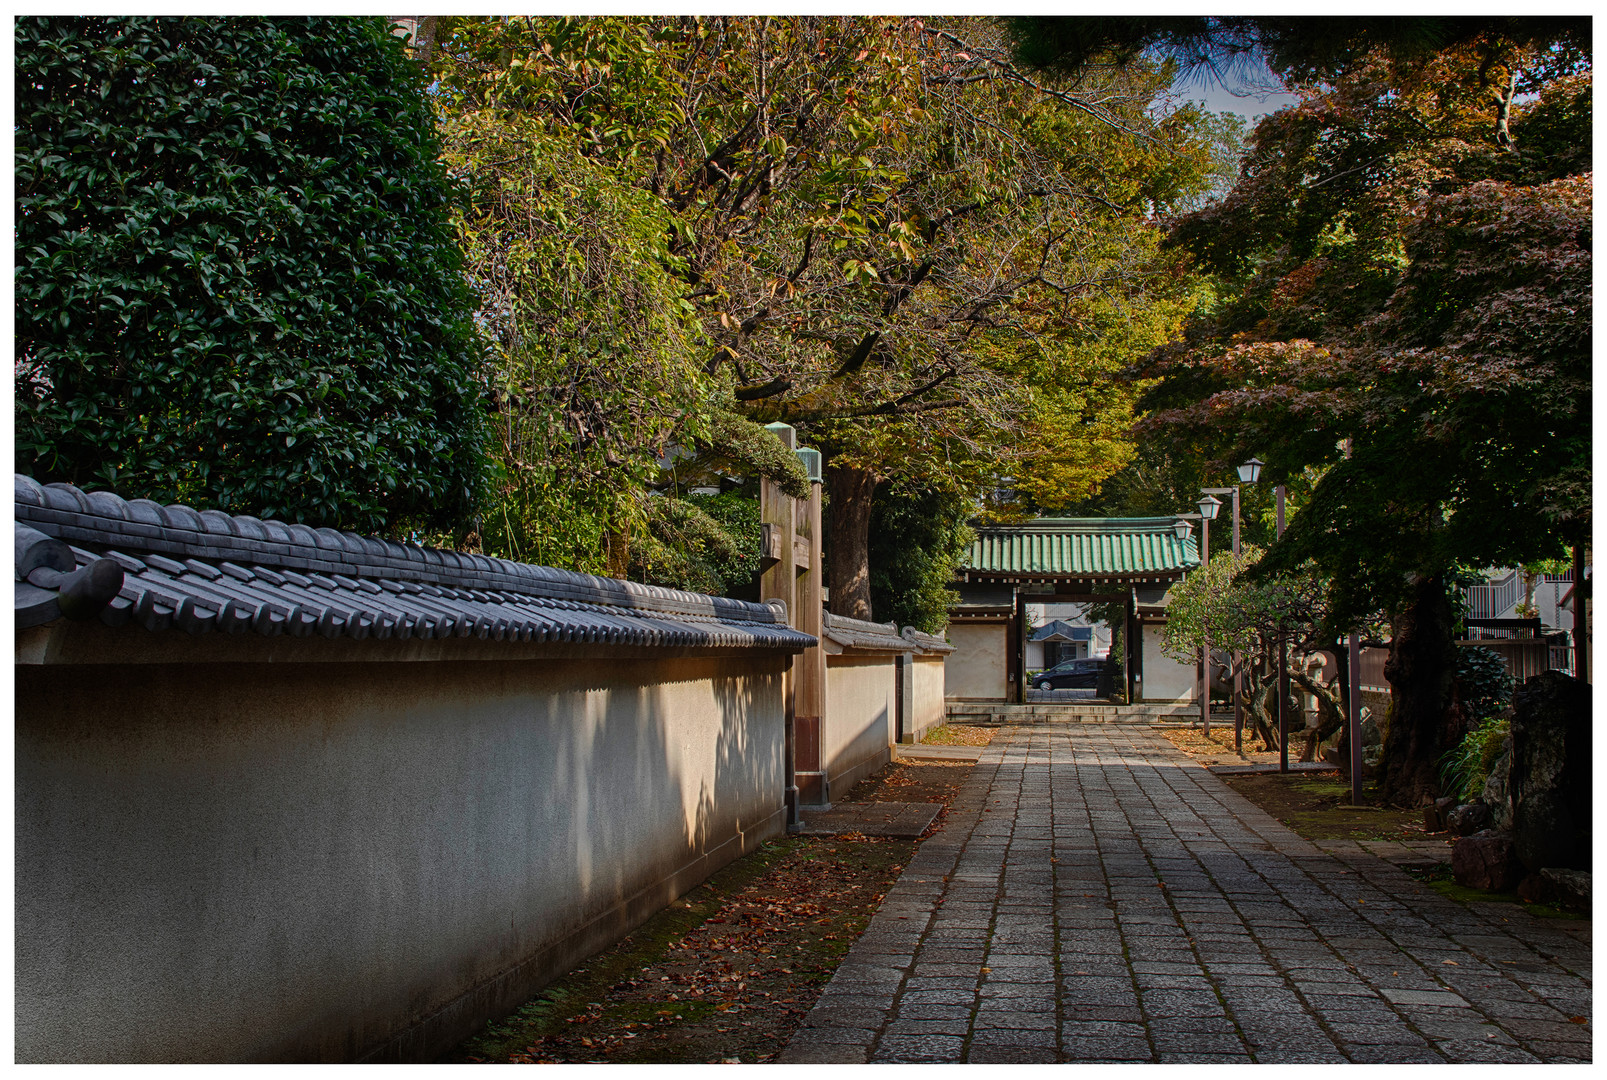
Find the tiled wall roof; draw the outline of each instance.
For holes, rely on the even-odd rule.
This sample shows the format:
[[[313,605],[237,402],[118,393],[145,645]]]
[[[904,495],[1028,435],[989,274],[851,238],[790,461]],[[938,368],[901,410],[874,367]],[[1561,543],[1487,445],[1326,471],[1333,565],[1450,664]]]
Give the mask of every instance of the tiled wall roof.
[[[32,531],[67,544],[79,569],[109,559],[123,570],[122,588],[97,615],[108,626],[137,622],[148,629],[379,639],[470,637],[505,640],[715,648],[755,647],[796,652],[815,643],[812,636],[793,630],[777,608],[464,553],[426,548],[336,531],[119,497],[17,475],[15,479],[17,550],[17,623],[20,628],[57,618],[56,590],[63,566],[49,566],[47,547]]]
[[[895,622],[879,623],[849,618],[825,612],[823,630],[825,637],[846,649],[887,652],[942,653],[952,652],[954,648],[941,638],[925,634],[906,626],[901,633]]]

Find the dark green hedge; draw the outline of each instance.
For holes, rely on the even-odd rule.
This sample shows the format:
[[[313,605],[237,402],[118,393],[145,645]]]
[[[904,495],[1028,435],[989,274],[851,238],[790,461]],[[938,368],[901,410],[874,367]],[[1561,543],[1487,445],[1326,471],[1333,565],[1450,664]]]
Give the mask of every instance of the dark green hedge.
[[[374,531],[460,525],[469,513],[481,464],[480,351],[450,221],[450,197],[423,77],[379,18],[23,18],[16,21],[16,467],[40,478],[231,511]]]

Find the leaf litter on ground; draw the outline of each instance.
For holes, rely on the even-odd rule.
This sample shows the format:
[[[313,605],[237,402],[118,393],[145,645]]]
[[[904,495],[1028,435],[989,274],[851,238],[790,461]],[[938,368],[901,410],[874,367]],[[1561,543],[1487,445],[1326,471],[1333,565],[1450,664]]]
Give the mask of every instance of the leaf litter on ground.
[[[785,1046],[914,853],[917,842],[851,833],[833,837],[789,836],[766,842],[647,920],[630,935],[559,978],[515,1012],[460,1045],[446,1060],[461,1062],[558,1063],[711,1063],[772,1061]],[[950,802],[972,766],[967,763],[898,761],[865,780],[840,801]],[[942,814],[927,835],[941,826]]]

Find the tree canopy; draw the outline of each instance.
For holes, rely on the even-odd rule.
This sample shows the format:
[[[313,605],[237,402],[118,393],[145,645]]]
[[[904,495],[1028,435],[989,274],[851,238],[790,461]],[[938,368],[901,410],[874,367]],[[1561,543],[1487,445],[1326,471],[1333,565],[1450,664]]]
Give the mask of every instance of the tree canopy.
[[[16,440],[19,466],[37,477],[225,510],[365,530],[455,526],[470,514],[482,466],[481,356],[450,213],[451,198],[421,74],[380,19],[108,18],[24,17],[16,24]]]
[[[1433,760],[1455,732],[1443,726],[1454,670],[1448,590],[1456,564],[1503,565],[1553,556],[1585,537],[1589,519],[1591,236],[1589,155],[1588,59],[1573,50],[1567,31],[1552,40],[1527,23],[1511,36],[1493,24],[1428,52],[1378,46],[1293,86],[1302,102],[1263,119],[1253,134],[1238,184],[1226,198],[1179,221],[1172,238],[1214,276],[1216,295],[1178,340],[1155,352],[1141,374],[1160,379],[1144,398],[1146,435],[1227,463],[1256,453],[1273,481],[1308,470],[1318,477],[1309,500],[1262,562],[1263,571],[1312,564],[1331,585],[1330,607],[1342,623],[1379,607],[1397,616],[1391,671],[1397,712],[1386,738],[1386,791],[1408,801],[1433,788]]]
[[[669,450],[684,473],[752,440],[716,438],[748,425],[785,421],[827,454],[835,604],[868,616],[867,515],[879,483],[976,490],[1006,472],[1035,491],[1084,493],[1123,461],[1133,390],[1107,377],[1132,349],[1154,347],[1176,328],[1193,295],[1160,245],[1155,213],[1199,194],[1211,166],[1197,113],[1156,114],[1166,75],[1138,63],[1089,83],[1044,85],[1013,68],[993,20],[703,18],[699,19],[440,19],[431,28],[428,57],[445,90],[454,166],[480,179],[465,234],[477,275],[492,287],[486,320],[495,335],[509,410],[500,482],[505,520],[531,534],[545,516],[573,520],[583,497],[596,531],[566,541],[582,549],[633,532],[638,556],[678,531],[686,506],[640,497],[654,470]],[[542,328],[624,325],[618,342]],[[729,474],[763,472],[749,456],[724,454]],[[491,513],[484,534],[493,545],[515,541]],[[548,545],[543,558],[574,558]]]

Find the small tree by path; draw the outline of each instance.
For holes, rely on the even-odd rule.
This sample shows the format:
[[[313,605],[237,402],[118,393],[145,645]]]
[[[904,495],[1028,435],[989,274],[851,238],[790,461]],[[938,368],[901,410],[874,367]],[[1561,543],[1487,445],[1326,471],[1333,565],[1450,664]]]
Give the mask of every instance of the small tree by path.
[[[1299,761],[1313,761],[1321,744],[1345,727],[1348,653],[1337,644],[1339,636],[1328,600],[1333,588],[1309,566],[1297,572],[1251,574],[1263,553],[1252,544],[1237,555],[1223,552],[1172,588],[1161,650],[1181,663],[1193,660],[1207,639],[1215,650],[1236,655],[1240,662],[1228,675],[1246,675],[1251,686],[1246,703],[1253,727],[1269,750],[1277,745],[1276,701],[1280,634],[1284,637],[1287,675],[1290,685],[1311,694],[1317,704],[1316,724],[1303,727],[1306,740]],[[1328,652],[1335,660],[1334,676],[1326,682],[1314,673],[1309,660],[1320,652]],[[1301,710],[1296,696],[1284,706],[1292,716]]]

